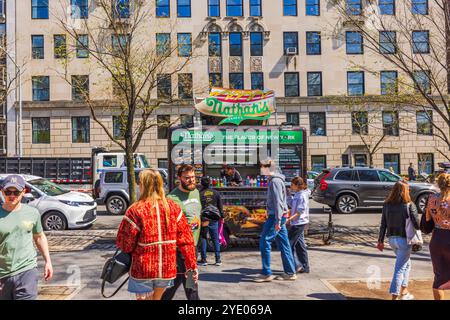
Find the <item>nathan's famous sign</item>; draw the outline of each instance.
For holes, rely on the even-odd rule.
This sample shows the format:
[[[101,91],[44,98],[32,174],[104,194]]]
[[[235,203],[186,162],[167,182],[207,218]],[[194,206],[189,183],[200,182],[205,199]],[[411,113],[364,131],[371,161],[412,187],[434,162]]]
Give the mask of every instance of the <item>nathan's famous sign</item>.
[[[275,110],[275,93],[271,90],[267,91],[255,90],[240,90],[217,88],[212,88],[210,96],[194,106],[200,112],[207,115],[226,118],[218,124],[223,124],[230,123],[238,125],[244,120],[250,119],[253,120],[267,120]]]

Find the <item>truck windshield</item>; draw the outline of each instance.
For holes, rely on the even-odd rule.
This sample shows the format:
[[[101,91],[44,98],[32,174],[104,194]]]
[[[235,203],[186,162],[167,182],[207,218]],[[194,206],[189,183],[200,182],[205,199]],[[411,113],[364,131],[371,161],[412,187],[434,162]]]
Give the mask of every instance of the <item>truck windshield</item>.
[[[150,168],[149,162],[148,161],[145,155],[139,155],[139,158],[142,165],[142,168]]]
[[[30,184],[39,190],[47,195],[52,196],[56,196],[68,193],[71,191],[62,188],[54,183],[49,181],[45,179],[36,179],[34,180],[29,181]]]

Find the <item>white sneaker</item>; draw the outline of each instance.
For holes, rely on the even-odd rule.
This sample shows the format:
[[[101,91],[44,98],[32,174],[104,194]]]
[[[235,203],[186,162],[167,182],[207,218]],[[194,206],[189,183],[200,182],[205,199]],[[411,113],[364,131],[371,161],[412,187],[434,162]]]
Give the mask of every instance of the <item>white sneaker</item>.
[[[406,294],[401,296],[400,299],[401,300],[413,300],[415,299],[414,295],[410,294],[412,293],[408,293]]]

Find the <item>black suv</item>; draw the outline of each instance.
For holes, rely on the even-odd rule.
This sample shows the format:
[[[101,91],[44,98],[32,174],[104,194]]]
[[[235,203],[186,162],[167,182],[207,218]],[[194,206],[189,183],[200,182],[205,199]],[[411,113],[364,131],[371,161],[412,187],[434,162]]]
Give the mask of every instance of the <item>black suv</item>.
[[[353,213],[359,207],[382,206],[385,199],[396,182],[403,178],[385,169],[381,169],[364,167],[343,167],[323,170],[321,174],[315,179],[312,197],[316,202],[328,205],[334,210],[340,213]],[[430,183],[408,182],[410,186],[411,198],[416,204],[420,213],[424,213],[427,199],[430,194],[439,191],[436,187]]]

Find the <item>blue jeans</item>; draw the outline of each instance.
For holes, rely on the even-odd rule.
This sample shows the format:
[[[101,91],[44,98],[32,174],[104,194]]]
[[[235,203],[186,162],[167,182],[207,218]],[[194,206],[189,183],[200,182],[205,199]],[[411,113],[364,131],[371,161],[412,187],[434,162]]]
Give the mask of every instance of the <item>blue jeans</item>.
[[[305,224],[303,225],[292,225],[289,231],[289,239],[293,254],[296,270],[299,268],[303,268],[304,271],[309,272],[309,265],[307,249],[304,234],[305,227],[308,226]]]
[[[204,234],[206,237],[206,232],[209,232],[211,239],[212,240],[214,244],[215,256],[216,262],[220,261],[220,251],[219,234],[218,230],[219,226],[219,221],[210,221],[208,226],[207,226]],[[207,256],[207,239],[202,237],[201,242],[201,256],[202,260],[206,260]]]
[[[389,238],[389,243],[394,252],[396,256],[395,268],[390,288],[390,294],[399,295],[401,287],[407,287],[409,280],[409,275],[411,268],[411,263],[410,259],[411,251],[411,246],[407,244],[407,239],[400,237],[394,236]]]
[[[271,275],[272,271],[270,267],[271,261],[271,245],[274,239],[276,242],[281,254],[284,272],[287,274],[296,274],[294,260],[292,254],[291,248],[288,237],[288,232],[285,223],[287,218],[282,218],[281,223],[281,228],[279,232],[275,232],[275,216],[269,214],[269,216],[263,227],[260,239],[260,249],[262,260],[262,275]]]

